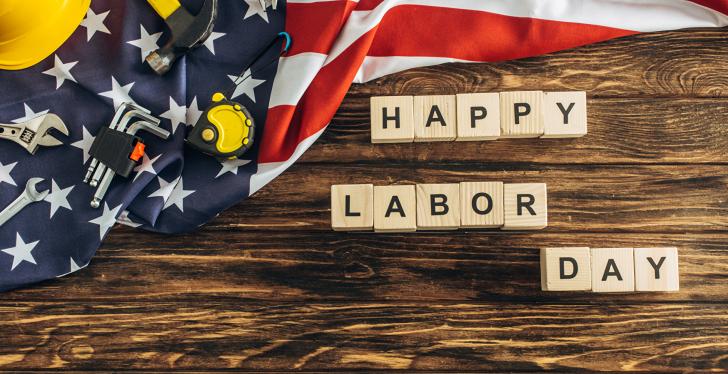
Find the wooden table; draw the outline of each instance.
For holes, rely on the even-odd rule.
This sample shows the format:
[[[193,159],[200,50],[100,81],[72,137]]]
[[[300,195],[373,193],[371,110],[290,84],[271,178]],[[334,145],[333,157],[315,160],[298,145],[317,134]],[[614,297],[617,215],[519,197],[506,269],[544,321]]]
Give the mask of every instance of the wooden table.
[[[520,371],[594,369],[617,370],[728,370],[728,35],[725,29],[684,31],[634,36],[536,58],[497,64],[453,64],[409,71],[352,87],[325,136],[293,167],[249,200],[227,211],[194,234],[167,237],[117,226],[87,269],[65,278],[0,296],[0,369],[76,369],[303,370],[386,369],[474,371]],[[435,183],[484,180],[547,182],[549,190],[549,228],[536,232],[469,231],[405,234],[334,233],[329,226],[329,187],[337,183]],[[518,89],[587,90],[590,134],[578,140],[511,139],[487,142],[375,145],[369,143],[369,96],[391,94],[448,94]],[[680,252],[681,292],[668,294],[543,293],[539,290],[539,246],[677,246]]]

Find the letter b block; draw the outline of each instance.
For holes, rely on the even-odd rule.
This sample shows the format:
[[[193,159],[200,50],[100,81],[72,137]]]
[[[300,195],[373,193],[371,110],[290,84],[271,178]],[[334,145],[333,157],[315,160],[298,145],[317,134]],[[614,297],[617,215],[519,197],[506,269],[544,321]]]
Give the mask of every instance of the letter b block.
[[[541,286],[543,291],[590,291],[592,288],[592,277],[591,270],[590,249],[586,247],[573,247],[569,248],[541,248],[540,253],[541,281]]]
[[[371,115],[371,143],[402,143],[413,142],[414,136],[413,107],[413,96],[389,96],[387,97],[371,97],[370,105]]]
[[[390,186],[374,186],[374,232],[407,232],[416,231],[416,197],[414,185],[394,185]]]
[[[373,226],[373,184],[355,184],[351,185],[331,185],[331,220],[333,230],[338,231],[372,230]]]
[[[543,91],[516,91],[514,92],[500,92],[500,99],[501,129],[501,137],[506,138],[532,138],[539,137],[544,134],[543,99]]]
[[[542,183],[522,183],[520,184],[504,184],[504,223],[503,230],[537,230],[547,227],[547,191],[546,184]]]
[[[672,246],[667,248],[634,248],[635,272],[635,290],[639,292],[660,291],[679,291],[679,281],[678,258],[677,249]]]
[[[591,256],[592,264],[592,286],[594,292],[633,292],[635,289],[634,266],[634,255],[633,248],[592,248]]]
[[[418,184],[416,187],[417,203],[417,228],[424,230],[450,230],[459,229],[460,222],[459,184]]]

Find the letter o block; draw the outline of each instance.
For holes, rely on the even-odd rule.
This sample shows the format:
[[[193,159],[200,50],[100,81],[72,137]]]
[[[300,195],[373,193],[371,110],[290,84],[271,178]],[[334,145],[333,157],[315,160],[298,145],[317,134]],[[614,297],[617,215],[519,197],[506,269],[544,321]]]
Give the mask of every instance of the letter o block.
[[[519,183],[517,184],[504,184],[504,223],[503,230],[537,230],[547,227],[547,191],[546,184],[542,183]]]
[[[451,230],[458,229],[460,225],[460,219],[459,184],[416,184],[417,206],[417,228],[423,230]]]
[[[503,197],[503,182],[460,182],[461,228],[497,228],[503,226],[504,222]]]
[[[541,286],[543,291],[590,291],[592,288],[592,280],[590,250],[588,247],[564,247],[562,248],[541,248],[540,253],[541,281]]]

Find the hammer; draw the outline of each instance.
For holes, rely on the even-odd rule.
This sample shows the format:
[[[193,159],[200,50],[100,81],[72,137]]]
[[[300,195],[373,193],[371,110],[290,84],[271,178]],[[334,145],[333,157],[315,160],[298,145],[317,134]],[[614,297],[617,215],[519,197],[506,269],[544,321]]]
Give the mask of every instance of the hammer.
[[[191,49],[200,45],[207,39],[212,32],[217,13],[217,6],[218,0],[206,0],[198,14],[194,16],[176,0],[147,0],[157,13],[164,19],[172,34],[168,42],[162,47],[151,52],[145,59],[148,64],[158,75],[162,75],[169,71],[175,60]]]

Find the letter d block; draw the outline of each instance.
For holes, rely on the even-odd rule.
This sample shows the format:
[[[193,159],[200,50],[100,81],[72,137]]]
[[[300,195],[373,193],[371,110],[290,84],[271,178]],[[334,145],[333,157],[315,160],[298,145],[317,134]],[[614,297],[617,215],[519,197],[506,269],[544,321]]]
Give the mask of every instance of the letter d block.
[[[460,217],[459,184],[416,184],[417,210],[417,228],[423,230],[451,230],[458,229],[460,225]]]
[[[635,288],[634,267],[634,255],[633,248],[591,248],[592,272],[592,288],[594,292],[634,292]]]
[[[413,142],[414,138],[413,105],[413,96],[388,96],[386,97],[371,97],[370,103],[371,117],[371,143],[402,143]]]
[[[635,290],[639,292],[660,291],[666,292],[679,290],[679,281],[678,256],[677,249],[672,246],[667,248],[634,248],[635,270]]]
[[[504,221],[503,230],[537,230],[547,227],[547,188],[545,183],[522,183],[520,184],[504,184]]]
[[[592,278],[590,253],[590,249],[586,247],[571,247],[569,248],[541,248],[540,253],[541,281],[541,286],[543,291],[589,291],[593,288],[591,284]]]
[[[517,91],[513,92],[500,92],[501,138],[532,138],[539,137],[544,134],[543,97],[543,91]]]
[[[331,190],[331,219],[333,231],[346,231],[369,230],[373,229],[373,184],[354,184],[352,185],[332,185]]]
[[[390,186],[374,186],[374,232],[407,232],[416,231],[416,194],[414,185],[394,185]]]

